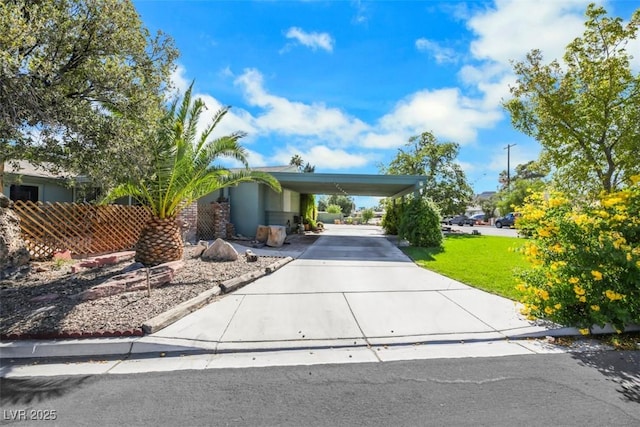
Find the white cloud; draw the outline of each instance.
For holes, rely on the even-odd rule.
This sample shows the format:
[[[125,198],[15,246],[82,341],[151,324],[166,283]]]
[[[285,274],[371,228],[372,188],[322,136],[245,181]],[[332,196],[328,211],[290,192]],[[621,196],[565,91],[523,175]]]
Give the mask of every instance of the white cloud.
[[[304,159],[317,168],[334,170],[339,169],[346,169],[360,167],[367,165],[372,159],[371,154],[355,153],[351,153],[339,148],[330,148],[324,145],[316,145],[306,150],[302,150],[298,152]]]
[[[359,134],[367,130],[369,126],[360,120],[350,116],[338,109],[328,107],[322,103],[307,104],[291,101],[285,98],[269,94],[263,87],[263,75],[255,69],[249,69],[236,79],[235,83],[243,88],[249,104],[263,109],[255,118],[255,126],[264,132],[320,138],[326,140],[348,144],[352,144]]]
[[[414,135],[431,130],[438,139],[449,139],[462,144],[473,142],[476,138],[478,129],[492,127],[503,117],[501,112],[497,110],[484,110],[482,101],[462,96],[457,88],[446,88],[432,91],[425,90],[414,93],[398,103],[393,111],[383,117],[380,121],[382,129],[397,131],[401,129],[409,134]]]
[[[509,60],[521,60],[526,53],[533,49],[540,49],[548,61],[562,58],[566,45],[577,36],[581,35],[584,29],[584,12],[591,0],[542,1],[496,0],[495,7],[475,15],[466,24],[479,37],[471,43],[470,50],[475,58],[495,61],[509,67]]]
[[[471,14],[467,21],[467,26],[477,37],[470,43],[470,53],[479,63],[462,67],[458,74],[461,82],[474,87],[483,94],[482,106],[489,110],[499,108],[502,101],[510,98],[509,88],[517,79],[513,73],[511,61],[523,60],[528,52],[535,48],[541,50],[546,62],[556,59],[561,61],[567,44],[576,37],[581,36],[584,30],[584,13],[590,0],[545,1],[523,0],[496,0],[492,7]]]
[[[406,143],[411,134],[407,132],[369,132],[362,136],[361,140],[361,145],[366,148],[387,149],[398,148]]]
[[[286,34],[286,38],[296,40],[297,42],[314,50],[321,49],[331,52],[333,51],[334,40],[329,33],[307,32],[298,27],[291,27]]]
[[[422,38],[416,40],[415,44],[417,49],[420,51],[426,52],[433,56],[437,63],[440,64],[450,62],[457,62],[457,55],[454,49],[445,47],[434,41]]]
[[[352,6],[356,9],[356,13],[352,20],[353,24],[366,24],[368,21],[368,16],[369,14],[367,8],[360,0],[352,1]]]

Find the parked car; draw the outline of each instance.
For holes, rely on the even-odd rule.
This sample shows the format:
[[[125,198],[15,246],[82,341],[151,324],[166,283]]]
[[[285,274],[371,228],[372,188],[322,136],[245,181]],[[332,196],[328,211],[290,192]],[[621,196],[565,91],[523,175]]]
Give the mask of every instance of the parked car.
[[[504,216],[499,218],[495,220],[495,225],[497,228],[508,227],[514,227],[517,219],[520,215],[519,213],[515,212],[511,212]]]
[[[480,222],[484,222],[485,216],[484,214],[476,214],[474,215],[473,215],[469,218],[475,223],[473,224],[477,224]]]
[[[443,221],[445,224],[452,225],[457,225],[462,226],[466,224],[473,226],[476,222],[465,215],[458,215],[453,217],[447,218]]]

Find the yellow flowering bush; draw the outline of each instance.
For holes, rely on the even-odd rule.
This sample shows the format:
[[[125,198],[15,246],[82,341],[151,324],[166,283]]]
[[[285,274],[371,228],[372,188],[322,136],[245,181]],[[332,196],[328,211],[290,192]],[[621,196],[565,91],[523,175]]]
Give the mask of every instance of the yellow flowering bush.
[[[519,210],[522,214],[518,222],[518,227],[526,230],[531,240],[520,249],[531,265],[529,269],[518,273],[518,288],[522,293],[523,313],[532,318],[545,318],[567,326],[575,326],[585,330],[592,326],[610,324],[620,331],[630,324],[640,324],[640,176],[633,176],[631,186],[620,191],[601,195],[598,202],[587,206],[576,205],[559,194],[531,194]]]

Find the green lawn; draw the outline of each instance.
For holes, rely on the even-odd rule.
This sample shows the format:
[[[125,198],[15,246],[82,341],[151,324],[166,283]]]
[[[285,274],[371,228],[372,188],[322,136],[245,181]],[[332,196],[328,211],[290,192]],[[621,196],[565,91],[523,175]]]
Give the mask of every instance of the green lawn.
[[[407,247],[401,249],[420,266],[469,285],[517,301],[519,293],[515,288],[514,269],[527,268],[528,264],[520,253],[508,250],[522,246],[526,239],[492,236],[475,236],[467,234],[463,235],[453,235],[445,237],[442,249]]]

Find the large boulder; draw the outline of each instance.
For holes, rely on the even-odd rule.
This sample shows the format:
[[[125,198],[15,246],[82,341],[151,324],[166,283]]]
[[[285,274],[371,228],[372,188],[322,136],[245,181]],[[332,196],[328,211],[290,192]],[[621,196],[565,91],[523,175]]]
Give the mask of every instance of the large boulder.
[[[266,243],[268,239],[270,230],[270,226],[258,225],[256,233],[256,237],[255,240],[261,243]]]
[[[266,245],[270,247],[280,247],[284,244],[284,240],[286,239],[286,226],[269,226],[269,233]]]
[[[5,196],[0,193],[0,278],[7,270],[15,269],[28,263],[30,259],[30,255],[22,238],[20,228],[19,218],[15,212],[10,209],[11,201]]]
[[[219,238],[218,238],[203,252],[201,258],[202,260],[221,261],[236,261],[238,258],[238,253],[233,246],[229,243]]]

